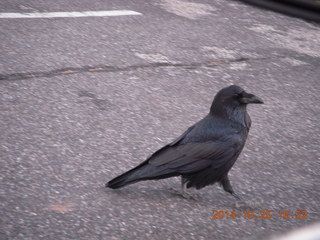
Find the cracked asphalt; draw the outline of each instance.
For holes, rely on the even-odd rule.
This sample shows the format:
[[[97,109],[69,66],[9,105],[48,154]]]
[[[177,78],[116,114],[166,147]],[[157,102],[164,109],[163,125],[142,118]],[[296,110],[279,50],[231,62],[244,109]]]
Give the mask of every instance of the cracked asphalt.
[[[320,110],[320,36],[319,25],[246,5],[233,1],[221,0],[213,1],[201,0],[192,2],[187,0],[139,1],[80,0],[75,3],[61,0],[53,1],[0,1],[0,12],[45,12],[66,11],[131,10],[143,13],[138,16],[36,19],[0,19],[1,62],[0,67],[0,150],[1,208],[0,239],[232,239],[241,240],[270,239],[294,229],[320,222],[319,208],[320,130],[319,124]],[[262,205],[251,208],[236,208],[234,198],[215,185],[193,192],[199,196],[197,201],[182,199],[170,193],[170,187],[179,187],[180,179],[176,178],[138,183],[116,191],[103,187],[107,181],[141,162],[156,150],[171,141],[192,124],[207,114],[214,95],[220,89],[231,84],[237,84],[262,98],[266,104],[248,107],[253,123],[246,146],[230,173],[230,177],[234,190],[246,200],[263,200]],[[235,211],[238,218],[213,219],[214,211]],[[261,211],[271,211],[271,219],[261,219]],[[243,211],[253,211],[255,218],[244,217]],[[279,211],[290,211],[288,219],[281,218]]]

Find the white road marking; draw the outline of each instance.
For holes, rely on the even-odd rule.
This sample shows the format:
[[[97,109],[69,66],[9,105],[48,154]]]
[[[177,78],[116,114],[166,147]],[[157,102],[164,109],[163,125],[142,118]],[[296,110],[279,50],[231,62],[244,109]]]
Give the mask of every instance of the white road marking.
[[[142,15],[141,13],[129,10],[114,10],[112,11],[93,11],[73,12],[45,12],[39,13],[41,12],[19,13],[0,13],[0,18],[51,18],[72,17],[99,17],[114,16],[135,15]]]

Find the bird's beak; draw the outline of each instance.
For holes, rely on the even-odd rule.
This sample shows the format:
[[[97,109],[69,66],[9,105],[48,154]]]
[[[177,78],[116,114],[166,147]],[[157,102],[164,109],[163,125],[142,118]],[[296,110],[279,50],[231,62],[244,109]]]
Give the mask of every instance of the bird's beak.
[[[239,99],[241,103],[246,104],[254,103],[259,104],[263,104],[263,100],[260,98],[252,94],[248,93],[243,93],[240,99]]]

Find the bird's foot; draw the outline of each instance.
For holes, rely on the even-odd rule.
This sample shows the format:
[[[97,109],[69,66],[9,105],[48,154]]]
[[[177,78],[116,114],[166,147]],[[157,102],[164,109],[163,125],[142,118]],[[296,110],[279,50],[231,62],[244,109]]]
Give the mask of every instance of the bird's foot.
[[[257,199],[259,200],[248,200],[238,201],[235,203],[235,207],[238,208],[243,208],[247,207],[252,208],[256,208],[260,207],[263,203],[264,201],[261,199]]]
[[[239,200],[241,200],[240,196],[233,192],[231,193],[232,195],[233,196]]]
[[[186,199],[197,200],[198,200],[198,196],[195,194],[191,194],[186,192],[182,192],[178,190],[171,188],[170,187],[169,192],[175,195],[177,195]]]

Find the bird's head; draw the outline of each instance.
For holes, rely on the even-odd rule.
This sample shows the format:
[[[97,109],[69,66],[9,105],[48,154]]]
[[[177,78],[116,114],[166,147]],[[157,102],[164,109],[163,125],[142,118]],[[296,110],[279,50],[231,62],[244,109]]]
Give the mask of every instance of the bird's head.
[[[210,111],[212,113],[223,114],[225,108],[226,109],[232,109],[241,108],[245,109],[247,104],[254,103],[258,104],[262,104],[264,102],[260,98],[252,94],[245,91],[240,87],[236,85],[231,85],[231,86],[221,89],[216,95],[213,101]]]

